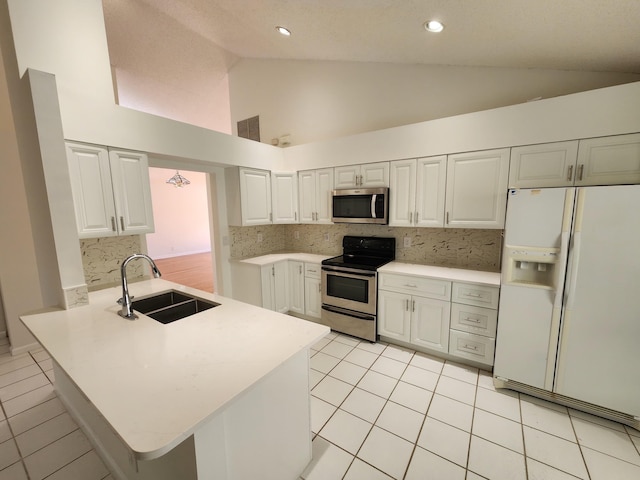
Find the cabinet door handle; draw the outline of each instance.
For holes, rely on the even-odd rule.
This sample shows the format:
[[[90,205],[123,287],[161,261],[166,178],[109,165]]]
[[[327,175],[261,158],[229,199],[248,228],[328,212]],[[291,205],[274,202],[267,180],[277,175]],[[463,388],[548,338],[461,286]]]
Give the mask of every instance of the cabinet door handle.
[[[124,218],[123,216],[120,216],[121,230],[124,231],[125,231],[125,227]]]
[[[573,172],[573,165],[570,165],[568,168],[567,181],[571,181],[572,180]]]
[[[299,273],[302,274],[302,267],[303,266],[299,265]]]
[[[412,312],[415,312],[415,300],[412,300]]]
[[[578,168],[578,180],[581,181],[582,181],[583,178],[584,164],[580,164]]]
[[[114,231],[115,232],[117,227],[116,226],[116,221],[114,216],[112,216],[111,219],[112,231]]]
[[[414,224],[418,225],[418,211],[417,211],[415,212],[414,213]]]
[[[275,276],[275,266],[272,266],[272,276],[276,277]]]
[[[273,215],[271,212],[269,215],[269,221],[272,222],[273,220]]]
[[[448,225],[449,223],[449,212],[446,212],[446,218],[445,225]]]
[[[294,221],[297,222],[297,212],[294,212]]]
[[[405,301],[405,310],[408,311],[409,309],[409,301],[407,298]]]
[[[321,284],[318,284],[318,291],[321,292]]]

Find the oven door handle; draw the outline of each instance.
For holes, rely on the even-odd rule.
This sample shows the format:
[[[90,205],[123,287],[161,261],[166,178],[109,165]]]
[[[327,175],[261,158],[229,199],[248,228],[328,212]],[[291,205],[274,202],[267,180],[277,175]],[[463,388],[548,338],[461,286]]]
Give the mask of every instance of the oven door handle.
[[[375,317],[370,315],[360,313],[346,310],[338,308],[325,305],[322,305],[321,309],[331,312],[355,318],[361,320],[371,321],[375,321]]]
[[[322,266],[322,270],[326,272],[330,272],[338,274],[346,274],[343,276],[347,276],[351,278],[366,277],[375,277],[377,273],[371,272],[365,272],[356,270],[356,271],[327,266]]]
[[[376,218],[376,201],[377,195],[375,194],[374,193],[371,197],[371,218],[375,219]]]

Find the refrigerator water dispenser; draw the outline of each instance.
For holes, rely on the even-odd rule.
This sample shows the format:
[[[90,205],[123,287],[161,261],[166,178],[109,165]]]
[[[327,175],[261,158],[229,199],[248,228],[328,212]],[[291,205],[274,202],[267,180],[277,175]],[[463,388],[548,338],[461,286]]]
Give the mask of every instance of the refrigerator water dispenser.
[[[556,248],[525,247],[519,246],[505,246],[505,261],[503,267],[503,282],[507,284],[533,287],[550,288],[555,288],[554,284],[556,276],[556,265],[558,260],[560,249]]]

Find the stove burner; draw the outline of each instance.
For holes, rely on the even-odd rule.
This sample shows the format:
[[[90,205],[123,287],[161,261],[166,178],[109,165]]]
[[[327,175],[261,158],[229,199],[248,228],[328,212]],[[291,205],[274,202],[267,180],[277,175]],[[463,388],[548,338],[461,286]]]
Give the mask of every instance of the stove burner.
[[[378,268],[395,259],[395,238],[391,237],[367,237],[345,236],[343,239],[343,255],[327,259],[322,262],[323,265],[374,271]]]

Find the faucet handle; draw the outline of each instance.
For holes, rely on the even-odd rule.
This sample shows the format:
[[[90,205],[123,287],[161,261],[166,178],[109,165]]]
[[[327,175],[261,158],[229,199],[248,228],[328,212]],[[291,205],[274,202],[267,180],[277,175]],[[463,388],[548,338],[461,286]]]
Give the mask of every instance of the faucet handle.
[[[118,299],[116,303],[120,305],[123,305],[124,303],[124,298],[122,297]],[[130,299],[134,299],[136,297],[134,296],[130,296]]]

